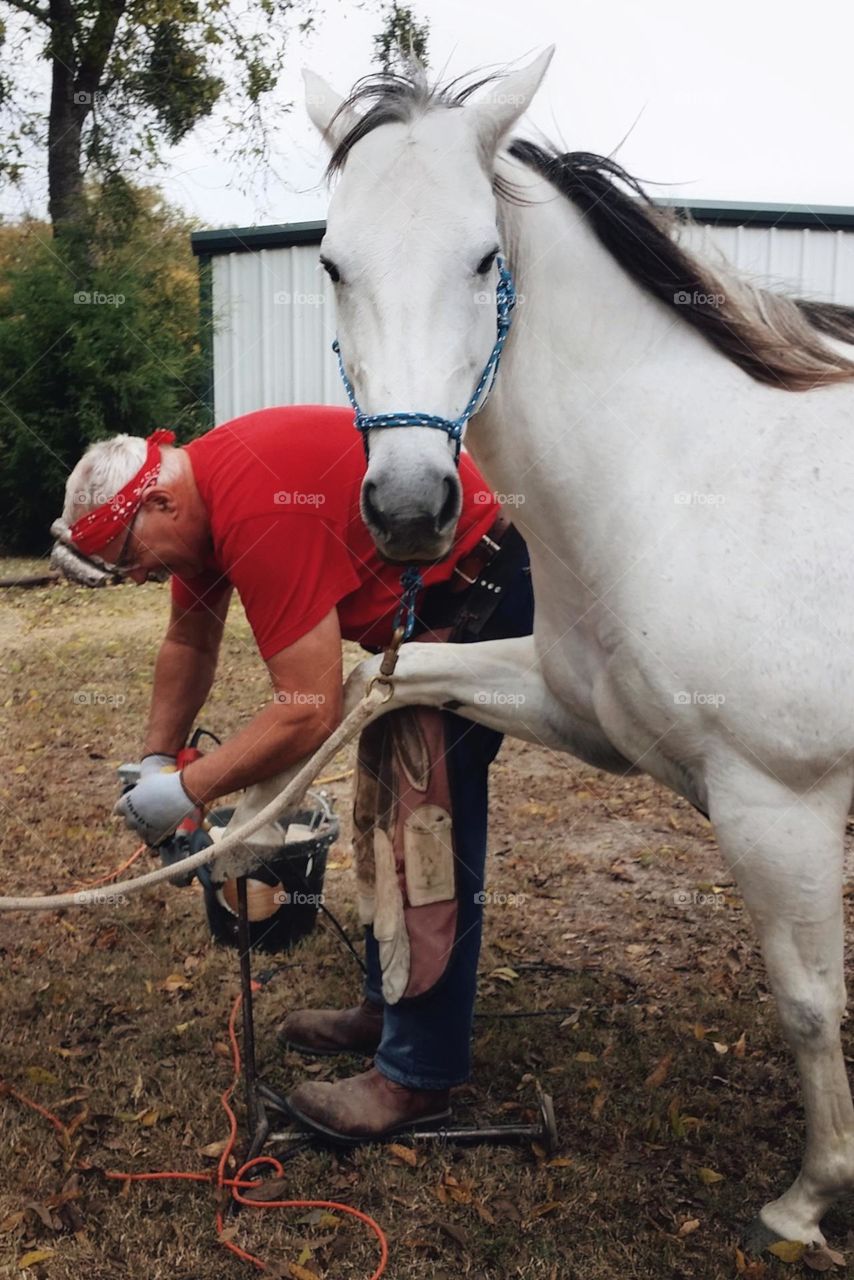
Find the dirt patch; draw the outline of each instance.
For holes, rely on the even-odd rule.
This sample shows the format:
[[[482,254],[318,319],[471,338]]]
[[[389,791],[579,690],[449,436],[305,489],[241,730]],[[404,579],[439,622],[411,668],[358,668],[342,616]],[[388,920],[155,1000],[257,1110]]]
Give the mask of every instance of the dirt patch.
[[[382,1146],[340,1156],[305,1152],[286,1168],[286,1195],[340,1199],[377,1216],[389,1236],[394,1280],[476,1280],[730,1277],[736,1274],[736,1241],[745,1220],[794,1176],[802,1137],[794,1068],[779,1039],[752,932],[703,818],[647,779],[616,779],[544,750],[508,741],[494,769],[487,924],[482,956],[473,1079],[454,1099],[461,1122],[531,1116],[535,1078],[555,1097],[561,1148],[551,1160],[535,1147],[420,1150],[413,1166]],[[64,1150],[47,1124],[9,1098],[3,1099],[4,1171],[0,1185],[0,1273],[14,1275],[28,1251],[47,1254],[28,1273],[62,1280],[230,1280],[253,1272],[216,1245],[213,1191],[171,1182],[122,1188],[103,1172],[213,1168],[212,1146],[226,1133],[218,1098],[230,1074],[223,1048],[227,1015],[237,987],[236,957],[209,944],[198,891],[165,889],[96,911],[0,918],[3,971],[0,1077],[76,1125],[73,1151]],[[85,592],[62,586],[0,595],[1,845],[5,892],[48,892],[117,865],[132,850],[131,836],[110,822],[117,763],[138,756],[153,661],[168,606],[164,587]],[[257,1011],[263,1067],[279,1086],[359,1069],[359,1061],[313,1063],[277,1051],[273,1027],[289,1008],[350,1001],[358,992],[358,971],[334,934],[322,926],[294,952],[275,959]],[[238,1239],[292,1275],[369,1278],[376,1264],[375,1244],[359,1224],[279,1211],[241,1217]],[[235,731],[267,697],[267,677],[237,609],[229,622],[219,678],[202,720],[220,734]],[[346,837],[334,852],[326,886],[330,907],[357,937]],[[844,1246],[850,1217],[841,1209],[827,1221],[834,1243]],[[346,815],[348,783],[330,786]]]

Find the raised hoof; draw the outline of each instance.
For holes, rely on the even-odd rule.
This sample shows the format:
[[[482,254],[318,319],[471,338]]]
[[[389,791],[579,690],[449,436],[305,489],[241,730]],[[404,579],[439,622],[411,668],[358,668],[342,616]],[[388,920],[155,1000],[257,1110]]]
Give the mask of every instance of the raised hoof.
[[[780,1242],[782,1238],[772,1229],[765,1224],[761,1217],[757,1215],[748,1226],[744,1233],[742,1245],[745,1252],[756,1255],[760,1255],[772,1245]]]

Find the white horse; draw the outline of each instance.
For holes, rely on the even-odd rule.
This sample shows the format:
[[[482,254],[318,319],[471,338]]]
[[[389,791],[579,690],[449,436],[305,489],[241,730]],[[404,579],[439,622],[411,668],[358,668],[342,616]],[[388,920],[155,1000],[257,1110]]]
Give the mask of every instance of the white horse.
[[[496,253],[504,252],[520,293],[515,317],[492,395],[471,421],[465,443],[497,494],[514,496],[513,517],[530,547],[536,602],[534,637],[468,646],[403,646],[391,703],[450,704],[461,715],[620,773],[643,769],[706,812],[758,930],[783,1027],[797,1060],[804,1092],[807,1136],[802,1166],[789,1190],[761,1210],[759,1237],[821,1243],[820,1219],[834,1199],[854,1184],[854,1115],[838,1031],[844,1007],[842,888],[843,834],[854,791],[854,385],[854,311],[773,296],[681,249],[675,231],[613,162],[581,152],[562,156],[529,143],[503,144],[545,74],[551,52],[491,85],[474,105],[459,86],[431,91],[417,75],[362,82],[347,101],[308,73],[308,112],[334,151],[331,168],[338,176],[320,256],[335,285],[341,357],[363,413],[414,411],[453,419],[467,402],[495,339]],[[450,546],[460,505],[453,442],[441,429],[410,425],[371,432],[362,508],[379,548],[394,559],[435,558]],[[370,660],[350,680],[351,705],[377,668]],[[243,805],[243,817],[261,802],[269,784]]]

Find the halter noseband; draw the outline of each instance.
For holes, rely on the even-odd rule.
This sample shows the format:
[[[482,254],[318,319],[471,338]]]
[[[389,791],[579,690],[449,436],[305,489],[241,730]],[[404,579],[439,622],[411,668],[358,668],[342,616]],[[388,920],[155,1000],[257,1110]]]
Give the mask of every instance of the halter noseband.
[[[355,426],[362,435],[366,458],[368,457],[368,434],[370,430],[411,426],[426,426],[444,431],[455,444],[455,462],[459,462],[462,434],[466,424],[489,393],[496,377],[501,354],[510,328],[516,294],[512,276],[500,254],[496,260],[499,272],[499,279],[496,287],[497,337],[474,391],[461,415],[453,420],[432,414],[417,412],[402,412],[365,415],[360,408],[352,384],[345,370],[339,340],[335,338],[332,347],[337,354],[339,371],[351,405],[355,412]]]

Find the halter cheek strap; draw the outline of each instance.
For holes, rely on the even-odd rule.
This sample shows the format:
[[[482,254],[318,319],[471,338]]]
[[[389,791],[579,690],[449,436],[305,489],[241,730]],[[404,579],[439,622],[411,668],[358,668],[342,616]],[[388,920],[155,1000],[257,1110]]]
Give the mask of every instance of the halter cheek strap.
[[[384,413],[371,415],[364,414],[359,406],[353,386],[345,370],[339,340],[335,339],[332,345],[338,359],[339,372],[355,415],[355,426],[362,435],[366,459],[369,455],[368,434],[371,430],[411,426],[426,426],[444,431],[455,444],[455,463],[459,458],[463,431],[467,422],[486,399],[497,375],[501,354],[510,328],[516,296],[512,275],[500,254],[496,260],[499,276],[496,288],[497,338],[473,393],[462,413],[453,420],[427,413],[415,412]]]

